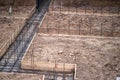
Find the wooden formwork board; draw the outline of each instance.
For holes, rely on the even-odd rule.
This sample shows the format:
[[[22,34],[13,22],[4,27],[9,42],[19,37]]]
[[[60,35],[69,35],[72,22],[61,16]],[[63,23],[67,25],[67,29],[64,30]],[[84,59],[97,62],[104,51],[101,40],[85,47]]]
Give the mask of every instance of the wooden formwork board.
[[[30,14],[26,17],[28,18],[32,16],[32,15],[35,11],[35,6],[34,6],[29,13]]]
[[[60,11],[62,12],[54,11],[48,11],[51,13],[60,13],[67,14],[76,15],[74,14],[81,15],[90,15],[103,16],[120,16],[120,14],[116,13],[112,14],[108,13],[100,13],[102,12],[98,13],[93,13],[93,10],[87,10],[85,13],[85,9],[83,13],[83,11],[80,11],[76,13],[77,12],[74,12],[70,11],[72,12],[68,11],[70,12],[66,11]]]
[[[45,79],[45,75],[37,74],[33,74],[19,73],[11,73],[1,72],[0,75],[0,80],[44,80]]]
[[[1,44],[4,46],[1,46],[0,51],[0,59],[2,57],[8,48],[15,40],[15,39],[20,32],[23,28],[26,22],[26,20],[27,19],[30,17],[31,17],[35,10],[35,5],[29,13],[27,17],[28,18],[24,19],[22,19],[23,23],[24,24],[19,25],[21,26],[16,27],[16,29],[10,37],[9,35],[9,39],[5,41],[5,43]],[[8,16],[7,18],[9,18]],[[15,18],[16,18],[16,17],[15,16]],[[18,17],[18,19],[19,19],[19,18]],[[21,19],[21,18],[20,17],[20,19]]]
[[[7,40],[5,44],[3,44],[2,48],[0,50],[0,59],[2,57],[8,48],[9,46],[10,45],[6,43],[9,43],[9,40]]]
[[[75,35],[81,35],[79,34],[80,32],[82,36],[82,29],[81,31],[77,30],[73,30],[63,29],[57,29],[51,28],[47,29],[45,28],[41,28],[40,31],[40,33],[51,34],[62,34]],[[86,33],[86,32],[85,31],[85,33]]]
[[[101,30],[95,30],[97,29],[88,30],[90,29],[87,30],[83,29],[79,30],[78,28],[78,30],[74,30],[70,29],[71,30],[67,29],[63,29],[51,28],[40,28],[39,32],[41,33],[50,34],[62,34],[75,35],[85,35],[98,36],[109,36],[107,37],[118,36],[119,37],[120,36],[120,32],[119,31],[117,32],[113,32],[112,34],[111,30],[102,30],[102,33]]]
[[[22,69],[26,69],[30,70],[28,69],[32,70],[36,70],[49,71],[63,72],[75,72],[76,66],[75,64],[59,63],[46,62],[42,61],[44,62],[35,62],[33,63],[29,62],[25,62],[23,59],[21,63],[21,67]]]
[[[10,36],[9,37],[5,42],[6,43],[3,43],[0,49],[0,59],[2,57],[8,48],[15,40],[15,39],[20,32],[24,26],[26,22],[27,21],[23,19],[22,22],[23,20],[23,24],[19,25],[21,26],[16,27],[16,29],[13,33],[12,31],[12,35]]]

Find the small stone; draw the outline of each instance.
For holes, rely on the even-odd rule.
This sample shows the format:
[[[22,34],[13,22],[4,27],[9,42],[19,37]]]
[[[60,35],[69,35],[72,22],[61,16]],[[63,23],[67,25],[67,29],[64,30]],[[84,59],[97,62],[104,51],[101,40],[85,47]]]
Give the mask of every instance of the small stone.
[[[58,54],[63,54],[64,52],[63,51],[59,51]]]
[[[70,56],[74,56],[74,54],[72,53],[70,53]]]

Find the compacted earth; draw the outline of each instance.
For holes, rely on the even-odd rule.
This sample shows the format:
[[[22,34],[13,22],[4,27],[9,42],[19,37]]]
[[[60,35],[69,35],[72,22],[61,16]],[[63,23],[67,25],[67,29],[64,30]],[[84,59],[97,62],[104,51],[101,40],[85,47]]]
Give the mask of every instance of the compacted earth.
[[[0,0],[0,17],[6,16],[9,17],[25,18],[25,19],[28,18],[31,13],[31,12],[33,9],[35,5],[35,0],[8,0],[10,1],[6,0]],[[10,12],[9,8],[10,10],[10,5],[12,5],[12,14],[9,15],[9,10]]]
[[[45,17],[45,19],[44,19],[42,24],[40,28],[40,33],[55,34],[61,34],[78,35],[85,35],[98,36],[115,37],[120,37],[120,17],[118,16],[104,16],[88,15],[80,15],[72,14],[74,15],[70,14],[58,13],[49,12]]]
[[[15,37],[16,37],[23,27],[25,23],[25,20],[21,19],[10,18],[2,17],[4,18],[0,18],[0,58],[4,53],[5,51],[4,50],[8,48],[10,44],[14,41]]]
[[[27,1],[24,1],[23,5],[19,5],[21,2],[21,1],[23,2],[22,0],[17,2],[19,3],[18,5],[16,2],[18,0],[15,0],[15,4],[13,5],[12,10],[12,14],[9,14],[10,2],[12,2],[12,0],[6,1],[8,0],[1,0],[0,3],[0,38],[1,36],[0,41],[0,57],[4,54],[7,49],[11,44],[14,40],[18,34],[24,26],[26,21],[31,15],[34,11],[34,5],[35,5],[34,3],[30,5],[24,5],[28,3],[25,2]]]
[[[31,74],[27,74],[21,73],[23,74],[17,73],[0,73],[0,80],[44,80],[43,77],[43,75],[39,75]]]
[[[103,1],[95,0],[81,0],[83,1],[77,0],[72,1],[74,0],[70,1],[72,0],[52,0],[49,8],[50,11],[57,11],[64,12],[62,11],[67,12],[75,12],[79,13],[84,12],[84,14],[89,13],[101,13],[103,15],[107,13],[108,14],[119,14],[120,12],[120,8],[119,10],[120,5],[120,1],[118,0],[111,0],[113,1],[109,0],[101,0]]]
[[[60,62],[65,63],[69,63],[76,64],[77,66],[77,73],[76,71],[77,76],[77,80],[114,80],[119,73],[120,75],[120,38],[114,38],[98,37],[80,36],[58,35],[40,34],[37,34],[27,52],[25,56],[24,57],[23,62],[29,63],[28,62],[32,63],[36,62],[47,61],[59,63]],[[29,67],[32,66],[30,63]]]
[[[120,74],[120,23],[120,19],[119,12],[120,14],[119,6],[119,2],[115,7],[115,2],[112,4],[106,1],[106,3],[110,5],[110,6],[101,3],[97,5],[92,5],[96,2],[92,2],[81,4],[81,6],[62,6],[67,4],[65,4],[58,0],[53,0],[55,1],[50,3],[49,12],[46,16],[40,28],[40,32],[36,35],[26,53],[23,58],[22,62],[27,63],[29,67],[34,66],[30,63],[45,61],[57,63],[75,64],[77,65],[76,70],[76,80],[115,80],[118,74],[119,76]],[[9,40],[9,44],[12,40],[14,36],[15,39],[15,34],[21,30],[23,26],[20,25],[24,24],[24,20],[28,18],[30,13],[33,8],[33,5],[25,6],[14,6],[13,8],[13,12],[10,16],[8,12],[9,10],[9,6],[7,5],[3,5],[5,6],[0,6],[0,37],[0,51],[2,51],[5,43]],[[26,74],[6,73],[0,73],[0,80],[21,80],[19,79],[25,80],[29,79],[30,80],[41,80],[43,79],[41,75]],[[81,12],[85,13],[83,14],[89,13],[93,13],[92,15],[86,14],[88,15],[76,14]],[[99,13],[102,15],[96,16],[98,15],[94,15],[94,13]],[[4,54],[0,52],[0,57]],[[107,16],[102,14],[106,13],[107,13]],[[115,14],[115,16],[111,16],[111,14]],[[105,37],[97,37],[99,36],[107,36]],[[57,13],[56,13],[51,11],[57,11]],[[70,12],[72,12],[75,14],[70,14]],[[70,34],[68,35],[61,35],[63,34]],[[46,34],[40,34],[42,33],[48,33]],[[66,12],[67,13],[62,13],[62,12]],[[80,35],[85,35],[83,36]]]
[[[10,4],[13,3],[13,0],[8,0],[10,1],[6,0],[1,0],[0,3],[0,38],[1,36],[0,41],[0,59],[1,57],[5,52],[7,49],[11,44],[14,40],[18,34],[24,26],[27,19],[31,16],[34,11],[34,9],[35,1],[31,0],[29,0],[33,2],[32,3],[31,5],[29,1],[28,3],[26,1],[20,0],[15,0],[14,4],[12,6],[12,14],[8,13],[10,12]],[[29,5],[27,4],[29,3]]]
[[[4,16],[8,17],[12,17],[21,18],[27,19],[31,13],[31,12],[34,7],[35,6],[14,6],[12,12],[13,13],[9,15],[9,6],[0,6],[0,17]]]

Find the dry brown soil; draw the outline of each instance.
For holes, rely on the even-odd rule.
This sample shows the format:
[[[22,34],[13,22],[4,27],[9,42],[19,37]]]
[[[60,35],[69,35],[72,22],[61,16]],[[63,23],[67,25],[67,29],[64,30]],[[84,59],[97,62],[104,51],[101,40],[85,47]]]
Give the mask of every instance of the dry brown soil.
[[[4,18],[0,18],[0,51],[4,46],[4,48],[8,48],[4,45],[6,44],[10,45],[11,43],[15,38],[20,31],[22,29],[25,22],[25,20],[21,19],[8,18],[2,17]],[[1,56],[1,54],[4,54],[2,53],[0,53],[0,58]]]
[[[109,6],[115,7],[118,6],[116,7],[120,6],[120,1],[118,0],[61,0],[64,5],[67,6],[67,5],[72,6],[76,6],[74,5],[81,6],[104,6],[102,7]],[[59,3],[59,0],[55,0],[58,1]]]
[[[33,6],[35,5],[27,6],[15,6],[13,7],[13,11],[12,15],[9,15],[8,11],[9,9],[9,5],[4,5],[6,6],[0,6],[0,57],[3,55],[6,50],[14,40],[18,34],[24,26],[24,25],[26,21],[26,19],[28,19],[31,15],[33,11],[34,7]]]
[[[42,80],[43,76],[44,75],[39,75],[31,74],[27,74],[21,73],[23,74],[15,73],[0,73],[0,80]]]
[[[8,5],[8,6],[12,3],[14,2],[12,1],[16,1],[14,3],[14,6],[31,6],[35,5],[35,0],[0,0],[0,6],[4,6]]]
[[[120,17],[118,16],[103,16],[87,15],[80,15],[72,14],[55,13],[50,12],[49,14],[48,12],[40,28],[40,33],[55,34],[62,34],[79,35],[84,35],[99,36],[120,37]]]
[[[79,4],[78,2],[79,5],[69,6],[64,6],[64,2],[68,2],[67,3],[69,2],[67,1],[66,0],[62,2],[61,0],[52,0],[49,8],[49,11],[60,11],[64,12],[62,11],[71,12],[76,12],[76,10],[78,14],[80,12],[89,13],[98,13],[105,14],[103,13],[112,14],[119,14],[120,12],[120,8],[119,10],[120,5],[120,1],[119,0],[115,1],[111,1],[105,0],[102,1],[98,0],[87,0],[86,2],[86,0]],[[78,6],[77,8],[75,7]],[[85,1],[85,5],[84,3]]]
[[[9,15],[8,10],[9,10],[9,6],[1,6],[0,9],[0,17],[6,16],[9,17],[13,17],[27,19],[28,18],[30,14],[32,9],[33,9],[33,6],[21,6],[13,7],[13,11],[12,15]]]
[[[99,37],[81,36],[77,36],[59,35],[55,35],[41,34],[37,34],[37,35],[33,41],[26,55],[25,54],[24,62],[26,62],[26,63],[32,60],[32,61],[37,62],[46,61],[56,62],[71,63],[77,64],[77,80],[115,80],[117,74],[120,74],[120,38],[113,38]],[[32,63],[34,62],[30,62]]]
[[[23,24],[24,20],[18,19],[13,19],[15,18],[10,19],[6,18],[0,18],[0,25],[1,23],[0,28],[0,42],[3,43],[3,41],[7,40],[12,34],[15,34],[15,30],[22,27],[24,26],[20,26]]]

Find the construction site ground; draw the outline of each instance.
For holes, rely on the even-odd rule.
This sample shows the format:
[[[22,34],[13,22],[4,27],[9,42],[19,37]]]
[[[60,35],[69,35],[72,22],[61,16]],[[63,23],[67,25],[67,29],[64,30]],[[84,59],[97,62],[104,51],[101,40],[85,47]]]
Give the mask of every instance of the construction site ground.
[[[74,65],[75,76],[75,80],[115,80],[118,74],[119,76],[120,74],[120,7],[119,5],[120,3],[115,2],[112,4],[106,1],[106,3],[110,5],[110,6],[101,3],[97,5],[98,2],[91,1],[91,3],[87,4],[80,4],[83,5],[78,7],[74,6],[71,7],[63,6],[64,4],[59,0],[52,0],[49,9],[49,11],[43,21],[38,32],[34,37],[25,54],[21,62],[21,68],[27,70],[25,69],[38,70],[39,72],[41,65],[38,63],[42,62],[53,63],[53,67],[57,67],[56,66],[55,64],[60,63],[67,64]],[[14,42],[16,37],[23,27],[27,19],[31,16],[33,12],[35,7],[33,6],[17,6],[13,7],[13,11],[12,15],[9,15],[8,10],[9,12],[9,7],[8,5],[6,6],[0,6],[0,39],[0,57],[3,55],[12,42]],[[8,80],[6,79],[15,80],[28,80],[26,79],[33,80],[43,80],[44,76],[40,75],[28,74],[21,73],[23,74],[15,73],[0,73],[0,80]],[[49,68],[49,66],[45,66],[45,68]],[[61,69],[65,71],[65,66],[64,69]],[[73,67],[71,68],[69,69],[73,69]],[[117,3],[116,7],[115,5]],[[55,69],[52,70],[55,71]],[[30,33],[25,33],[28,34]]]
[[[72,35],[74,36],[62,35],[58,35],[40,34],[41,33],[37,34],[29,48],[22,62],[26,63],[29,67],[27,68],[36,69],[33,66],[41,65],[35,63],[43,61],[48,62],[65,63],[77,64],[77,72],[76,72],[78,80],[100,80],[114,80],[116,77],[120,72],[120,54],[119,56],[120,50],[120,38],[115,38],[97,37],[84,36],[80,36]],[[24,66],[23,64],[22,66]]]
[[[0,80],[44,80],[44,76],[43,75],[29,74],[21,73],[23,74],[17,73],[0,73]]]
[[[0,6],[0,25],[1,23],[0,28],[0,38],[1,36],[0,41],[0,57],[1,57],[12,43],[12,41],[13,43],[15,39],[24,26],[26,21],[26,19],[27,19],[33,14],[34,10],[35,7],[33,5],[29,6],[14,6],[12,10],[12,14],[9,14],[9,6],[7,5],[3,5],[5,6]]]
[[[4,17],[0,18],[0,25],[1,23],[0,28],[0,57],[3,55],[12,42],[14,41],[18,34],[21,30],[23,27],[25,23],[25,20],[21,19],[9,18]]]
[[[72,14],[56,13],[52,12],[48,12],[45,18],[46,19],[44,19],[39,31],[41,32],[39,33],[55,34],[62,34],[77,35],[81,35],[98,36],[115,37],[120,37],[120,17],[118,16],[104,16],[90,15],[86,15]]]
[[[9,6],[1,6],[0,9],[0,17],[10,17],[19,18],[26,19],[31,16],[29,15],[33,13],[30,13],[33,11],[34,7],[35,6],[19,6],[13,7],[12,12],[13,13],[9,15]]]
[[[120,7],[119,9],[120,5],[119,7],[120,2],[118,1],[111,1],[113,2],[109,1],[102,1],[94,0],[90,1],[92,0],[88,1],[90,0],[79,2],[81,3],[78,2],[77,4],[71,5],[67,5],[68,2],[68,4],[71,2],[68,0],[65,1],[63,0],[58,1],[60,0],[52,0],[50,5],[49,10],[51,12],[63,12],[61,13],[65,12],[69,12],[70,14],[70,12],[79,14],[83,13],[84,14],[90,13],[88,14],[96,14],[103,15],[107,14],[112,15],[117,14],[115,15],[120,15]],[[77,5],[78,4],[80,5]]]
[[[114,0],[105,0],[101,1],[97,0],[84,0],[86,1],[82,0],[75,0],[77,1],[71,0],[72,1],[68,0],[64,1],[65,0],[58,1],[60,0],[51,0],[53,1],[57,1],[55,2],[59,4],[61,1],[63,4],[63,5],[67,6],[68,3],[70,7],[71,6],[75,6],[75,5],[79,7],[80,6],[93,6],[100,7],[98,6],[107,7],[119,7],[120,2],[117,0],[112,1]],[[74,4],[69,4],[72,3]],[[79,4],[79,5],[78,6],[78,4]]]

